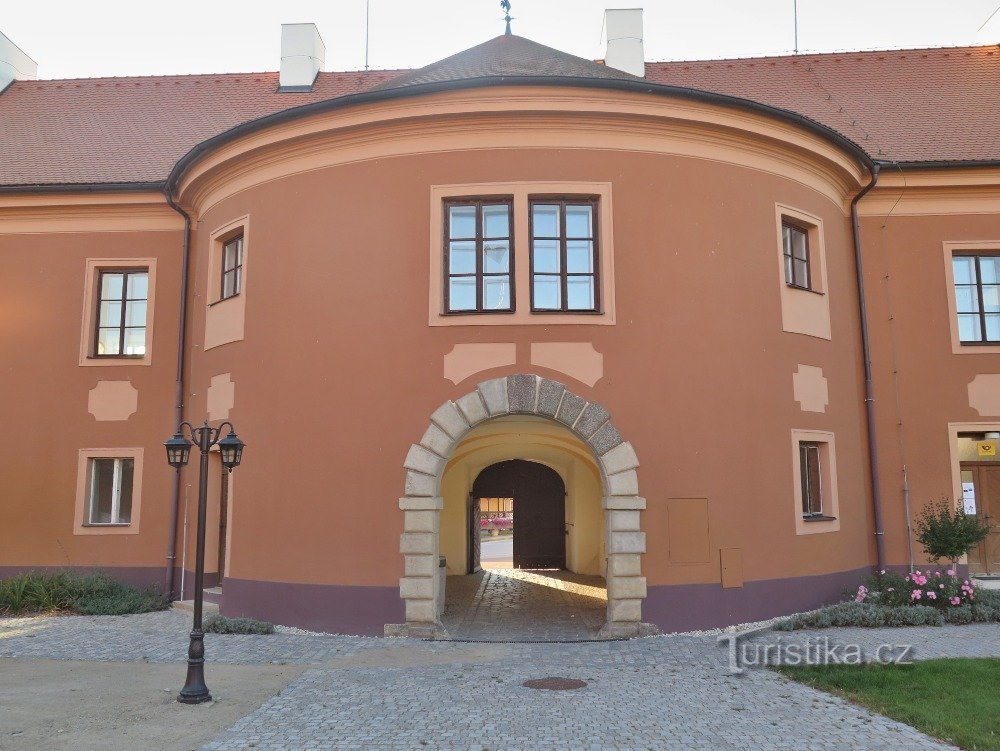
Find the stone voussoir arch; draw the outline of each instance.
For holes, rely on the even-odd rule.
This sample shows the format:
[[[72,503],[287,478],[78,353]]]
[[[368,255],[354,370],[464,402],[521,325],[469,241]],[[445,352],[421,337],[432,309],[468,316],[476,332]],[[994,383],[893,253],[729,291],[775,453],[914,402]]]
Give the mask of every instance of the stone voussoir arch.
[[[608,410],[569,391],[562,383],[532,374],[516,374],[479,383],[473,391],[454,401],[446,401],[431,416],[430,423],[419,443],[410,446],[404,463],[405,475],[404,496],[399,499],[399,507],[404,513],[404,530],[400,540],[400,552],[404,558],[404,575],[400,580],[400,593],[405,605],[405,624],[387,624],[386,635],[447,636],[439,619],[441,608],[438,574],[440,514],[443,504],[439,489],[446,464],[466,434],[479,424],[507,415],[534,415],[561,423],[591,448],[601,475],[607,561],[608,611],[602,635],[608,637],[634,636],[656,630],[641,620],[642,603],[646,595],[646,580],[642,574],[641,557],[646,551],[645,534],[641,529],[640,512],[647,505],[638,488],[638,459],[632,445],[625,441],[613,424]]]

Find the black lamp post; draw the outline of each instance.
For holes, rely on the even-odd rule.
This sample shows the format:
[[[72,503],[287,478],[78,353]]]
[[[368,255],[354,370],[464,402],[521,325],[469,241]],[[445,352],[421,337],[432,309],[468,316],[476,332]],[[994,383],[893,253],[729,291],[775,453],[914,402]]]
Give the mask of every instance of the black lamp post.
[[[204,679],[204,633],[202,628],[203,591],[208,474],[208,457],[212,446],[218,445],[223,466],[231,472],[241,461],[244,444],[237,436],[233,425],[228,420],[215,429],[207,422],[197,428],[185,420],[174,435],[164,443],[169,464],[178,470],[188,463],[191,446],[197,446],[201,452],[199,486],[193,627],[190,636],[187,677],[186,682],[178,696],[178,702],[193,704],[202,703],[212,699]],[[220,435],[224,427],[230,428],[228,434],[220,439]]]

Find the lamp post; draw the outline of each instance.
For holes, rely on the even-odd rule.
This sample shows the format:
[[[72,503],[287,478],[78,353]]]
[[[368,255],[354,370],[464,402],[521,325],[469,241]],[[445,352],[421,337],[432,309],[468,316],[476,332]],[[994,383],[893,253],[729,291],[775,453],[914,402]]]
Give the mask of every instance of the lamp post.
[[[193,626],[190,637],[186,683],[178,695],[178,702],[195,704],[211,701],[211,696],[204,680],[204,634],[202,626],[203,592],[209,452],[213,446],[218,445],[222,464],[230,473],[240,462],[245,444],[239,439],[232,424],[228,420],[215,429],[206,421],[201,427],[195,427],[186,421],[179,425],[176,433],[164,443],[169,465],[179,470],[187,464],[192,446],[197,446],[201,452],[199,486]],[[222,430],[228,426],[230,432],[224,437],[220,438]]]

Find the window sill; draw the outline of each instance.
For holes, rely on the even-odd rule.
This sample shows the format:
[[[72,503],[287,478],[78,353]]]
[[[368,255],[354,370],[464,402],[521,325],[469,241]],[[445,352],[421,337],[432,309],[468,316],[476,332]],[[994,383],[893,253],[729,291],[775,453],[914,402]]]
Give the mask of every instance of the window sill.
[[[81,525],[85,528],[98,528],[96,529],[105,528],[126,528],[131,526],[131,522],[127,523],[88,523]]]
[[[517,310],[511,309],[509,310],[468,310],[442,311],[440,315],[449,317],[466,316],[499,315],[513,315]]]
[[[996,347],[1000,346],[1000,340],[991,340],[989,341],[960,341],[960,345],[963,347]]]
[[[543,309],[531,308],[530,313],[538,315],[583,315],[594,316],[603,315],[604,311],[598,310],[572,310],[550,309]]]
[[[818,515],[803,515],[802,520],[805,522],[823,522],[836,521],[837,517],[828,516],[820,514]]]
[[[242,293],[237,293],[228,297],[219,299],[208,303],[208,307],[213,307],[223,303],[238,299]]]
[[[824,296],[827,294],[822,291],[817,290],[810,288],[797,285],[786,282],[786,287],[787,287],[793,290],[810,293],[815,295]]]

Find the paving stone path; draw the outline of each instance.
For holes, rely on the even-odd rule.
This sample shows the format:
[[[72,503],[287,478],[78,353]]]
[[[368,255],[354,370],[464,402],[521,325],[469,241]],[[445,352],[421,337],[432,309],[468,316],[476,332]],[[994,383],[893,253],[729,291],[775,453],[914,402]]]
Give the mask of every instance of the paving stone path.
[[[448,577],[446,588],[446,607],[442,621],[451,638],[461,640],[494,641],[567,641],[596,639],[606,618],[607,606],[607,592],[604,578],[597,576],[586,576],[566,571],[539,571],[505,568],[482,571],[472,575]]]
[[[902,751],[951,748],[900,724],[757,668],[740,675],[729,674],[727,652],[714,635],[660,636],[628,641],[551,644],[477,644],[317,635],[280,634],[269,636],[206,636],[207,680],[211,687],[211,663],[304,663],[312,666],[274,698],[227,729],[205,747],[209,751],[320,749],[574,749],[839,750]],[[188,617],[169,611],[138,616],[0,619],[0,657],[142,661],[183,663]],[[755,635],[753,643],[824,638],[873,650],[881,643],[915,644],[915,658],[967,655],[1000,657],[1000,625],[871,630],[849,629]],[[521,686],[525,680],[552,676],[582,679],[588,685],[575,691],[534,690]]]

